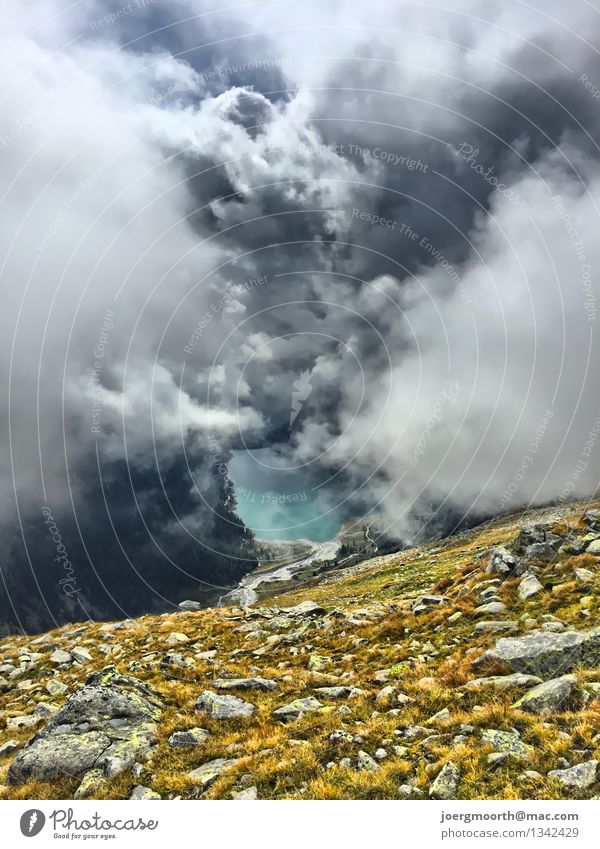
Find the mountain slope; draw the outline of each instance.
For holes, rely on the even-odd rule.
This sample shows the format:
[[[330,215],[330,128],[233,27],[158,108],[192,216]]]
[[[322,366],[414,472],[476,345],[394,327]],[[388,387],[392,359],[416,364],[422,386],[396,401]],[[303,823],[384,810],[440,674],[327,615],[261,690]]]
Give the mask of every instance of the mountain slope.
[[[376,558],[331,574],[310,586],[244,610],[234,607],[144,617],[119,623],[68,625],[37,638],[10,637],[1,641],[0,691],[0,777],[3,798],[145,798],[590,798],[600,792],[596,771],[600,757],[600,633],[597,608],[600,591],[600,517],[593,503],[514,514],[451,538],[408,551]]]

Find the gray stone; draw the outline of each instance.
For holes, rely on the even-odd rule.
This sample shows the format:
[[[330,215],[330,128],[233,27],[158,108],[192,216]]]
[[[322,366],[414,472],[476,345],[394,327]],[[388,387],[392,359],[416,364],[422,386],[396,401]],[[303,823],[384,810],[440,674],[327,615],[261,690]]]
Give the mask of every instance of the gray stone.
[[[380,765],[366,752],[360,749],[357,756],[357,768],[360,770],[372,771],[376,771],[380,769]]]
[[[525,552],[525,559],[535,561],[548,562],[552,561],[556,556],[556,550],[547,542],[542,542],[540,543],[535,543],[528,547]]]
[[[1,759],[11,754],[19,748],[19,743],[13,739],[6,741],[0,745],[0,759]]]
[[[510,633],[517,632],[519,628],[518,622],[514,620],[484,620],[476,624],[474,630],[474,634],[477,635],[485,633]]]
[[[46,689],[48,693],[52,696],[56,696],[63,695],[68,689],[67,685],[59,681],[54,679],[50,679],[46,684]]]
[[[200,695],[196,703],[196,709],[206,711],[213,719],[220,720],[225,720],[235,718],[243,718],[252,716],[256,710],[256,706],[248,702],[237,697],[215,693],[207,690]]]
[[[398,794],[401,799],[415,799],[423,797],[423,793],[420,789],[409,784],[402,784],[398,789]]]
[[[195,747],[205,743],[211,734],[204,728],[196,727],[187,730],[174,732],[168,739],[168,745],[172,748],[186,748]]]
[[[160,800],[161,796],[147,787],[142,785],[138,785],[134,787],[134,788],[129,798],[132,800]]]
[[[71,654],[73,658],[77,663],[82,664],[90,663],[93,659],[89,651],[85,648],[80,646],[76,646],[71,650]]]
[[[308,713],[316,711],[324,706],[315,698],[311,696],[297,699],[288,704],[273,711],[273,716],[284,721],[293,721]]]
[[[540,684],[527,692],[512,706],[517,709],[536,714],[547,714],[567,709],[577,689],[577,678],[572,675],[566,675]]]
[[[470,681],[465,685],[465,689],[469,690],[489,686],[500,692],[510,689],[523,689],[530,688],[542,683],[542,679],[536,676],[519,673],[515,673],[510,675],[485,677]]]
[[[278,685],[275,680],[258,677],[252,678],[218,679],[213,682],[213,686],[217,689],[222,689],[231,690],[235,689],[242,690],[249,690],[253,689],[267,691],[278,689]]]
[[[596,555],[600,555],[600,538],[589,543],[585,552]]]
[[[322,606],[315,602],[310,600],[308,600],[291,607],[281,609],[287,616],[298,616],[302,617],[313,616],[323,616],[327,611]]]
[[[523,570],[519,559],[508,551],[505,547],[498,547],[492,552],[486,568],[486,573],[498,575],[503,578],[519,575]]]
[[[481,740],[483,744],[491,744],[496,751],[505,753],[517,759],[527,759],[533,754],[533,748],[522,741],[517,731],[509,731],[494,729],[487,729],[482,732]]]
[[[204,787],[208,787],[212,783],[227,769],[238,763],[238,759],[232,758],[228,759],[224,758],[218,758],[205,763],[188,774],[188,778]]]
[[[122,770],[132,767],[135,760],[146,755],[156,738],[156,724],[161,715],[159,695],[137,679],[119,674],[114,668],[110,667],[87,678],[86,685],[74,693],[48,723],[17,755],[8,772],[9,784],[18,784],[33,779],[49,782],[60,776],[78,777],[93,769],[101,769],[108,775],[113,775],[117,763]]]
[[[458,791],[461,773],[459,767],[449,760],[444,766],[429,789],[429,797],[438,800],[450,800],[456,798]]]
[[[598,762],[597,760],[590,760],[590,761],[573,766],[565,769],[550,771],[548,777],[557,779],[563,787],[570,789],[576,789],[583,790],[593,785],[596,781]]]
[[[190,600],[184,600],[177,605],[182,610],[191,612],[195,612],[201,610],[203,606],[199,602]]]
[[[590,583],[594,578],[594,573],[588,569],[582,568],[578,568],[574,570],[574,573],[577,583],[585,585]]]
[[[365,692],[357,687],[343,686],[330,686],[328,687],[320,687],[315,689],[315,693],[326,699],[339,699],[352,698],[363,694]]]
[[[53,651],[49,658],[52,663],[59,665],[66,665],[72,663],[72,657],[70,653],[58,649]]]
[[[474,612],[477,615],[482,615],[484,614],[489,615],[500,614],[505,612],[507,608],[503,602],[499,601],[493,601],[482,605],[476,608]]]
[[[523,601],[533,597],[543,591],[543,586],[535,575],[527,573],[522,579],[517,589],[518,596]]]
[[[447,601],[446,597],[442,595],[434,595],[430,594],[418,597],[414,602],[412,606],[412,612],[416,614],[422,613],[433,607],[436,607],[445,604]]]
[[[258,800],[258,790],[256,786],[251,786],[245,789],[232,793],[232,800]]]
[[[309,659],[308,664],[308,670],[310,671],[317,672],[321,671],[332,664],[332,659],[327,656],[316,654],[312,654]]]
[[[92,769],[85,774],[81,782],[74,795],[75,799],[86,799],[94,796],[96,793],[107,785],[107,779],[102,769]]]
[[[592,668],[600,665],[600,627],[586,632],[566,631],[559,633],[536,631],[522,637],[500,639],[494,648],[488,650],[472,664],[474,670],[478,672],[503,674],[513,671],[533,674],[545,679],[556,677],[561,673],[570,671],[578,664]]]

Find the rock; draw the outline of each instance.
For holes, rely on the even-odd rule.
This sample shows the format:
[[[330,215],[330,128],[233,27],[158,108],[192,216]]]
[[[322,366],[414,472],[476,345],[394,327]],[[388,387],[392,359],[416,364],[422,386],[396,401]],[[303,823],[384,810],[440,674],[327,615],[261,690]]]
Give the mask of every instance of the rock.
[[[564,788],[583,790],[593,785],[596,781],[598,762],[597,760],[592,760],[564,769],[549,771],[548,777],[557,779]]]
[[[188,643],[190,640],[188,636],[184,633],[180,632],[171,632],[166,640],[166,644],[171,646]]]
[[[522,579],[517,589],[518,596],[523,601],[524,601],[538,594],[543,591],[543,586],[534,574],[528,573],[522,577]]]
[[[441,721],[445,721],[449,720],[451,716],[450,712],[447,708],[443,708],[427,720],[427,724]]]
[[[268,691],[276,690],[279,685],[275,680],[257,677],[251,678],[217,679],[213,682],[213,686],[218,689],[230,689],[249,690],[253,689],[257,690]]]
[[[526,560],[531,560],[535,561],[548,562],[552,561],[556,556],[556,550],[547,542],[542,542],[538,543],[534,543],[526,549],[524,556]]]
[[[313,712],[322,708],[322,704],[315,698],[311,696],[297,699],[288,704],[273,711],[273,716],[284,721],[292,721],[298,719],[306,713]]]
[[[500,601],[494,601],[481,605],[475,609],[474,613],[477,615],[487,614],[491,615],[504,613],[507,609],[506,605]]]
[[[188,773],[188,778],[204,787],[208,787],[212,783],[227,769],[238,763],[239,759],[231,758],[217,758],[206,763],[194,770]]]
[[[577,688],[577,678],[572,675],[567,675],[542,683],[525,693],[512,707],[528,712],[543,715],[567,709]]]
[[[582,568],[578,568],[573,571],[578,584],[586,585],[593,581],[594,577],[594,573],[588,569]]]
[[[160,800],[161,796],[157,793],[153,791],[149,788],[142,785],[138,785],[134,787],[134,788],[129,798],[132,800]]]
[[[427,611],[431,608],[445,604],[447,601],[446,597],[441,595],[430,595],[421,596],[415,600],[412,606],[412,612],[416,615]]]
[[[460,779],[460,770],[452,761],[448,761],[444,766],[429,789],[429,798],[439,800],[450,800],[456,798],[458,791]]]
[[[600,555],[600,539],[596,539],[590,543],[587,547],[586,552],[592,554],[596,555]]]
[[[221,720],[250,717],[256,712],[256,706],[248,702],[237,697],[215,693],[207,690],[200,695],[196,703],[196,709],[206,711],[212,719]]]
[[[70,653],[58,649],[53,651],[49,658],[50,662],[59,665],[66,665],[72,663],[72,657]]]
[[[491,744],[496,751],[505,753],[517,759],[528,759],[533,752],[533,748],[522,741],[518,732],[493,729],[487,729],[482,732],[481,739],[483,744]]]
[[[344,729],[338,729],[333,732],[329,735],[329,740],[334,743],[350,743],[354,742],[354,735]]]
[[[322,606],[315,602],[310,600],[307,600],[295,606],[281,609],[288,616],[298,616],[302,617],[315,616],[323,616],[327,611]]]
[[[411,799],[422,798],[423,793],[420,789],[409,784],[402,784],[398,789],[398,794],[401,799]]]
[[[514,620],[485,620],[476,624],[474,630],[474,635],[479,635],[485,633],[497,633],[516,632],[519,628],[518,622]]]
[[[449,624],[453,624],[463,617],[463,615],[461,611],[456,611],[456,612],[449,616],[447,620]]]
[[[91,653],[85,648],[80,646],[75,646],[71,651],[72,658],[79,664],[85,664],[93,661]]]
[[[495,769],[499,767],[509,759],[510,757],[509,753],[505,752],[496,752],[490,753],[487,757],[487,761],[488,765],[491,769]]]
[[[112,667],[89,676],[84,687],[76,691],[46,725],[15,758],[8,772],[9,784],[23,783],[29,780],[51,781],[60,776],[79,776],[94,769],[102,769],[107,776],[131,767],[135,761],[146,754],[156,739],[156,724],[161,714],[161,703],[159,695],[137,679],[120,674]]]
[[[256,786],[251,786],[240,791],[234,792],[231,797],[234,800],[258,800],[258,790]]]
[[[19,743],[16,741],[11,739],[0,745],[0,759],[1,759],[11,754],[19,748]]]
[[[315,693],[326,699],[339,699],[352,698],[363,694],[365,692],[357,687],[341,686],[331,686],[329,687],[323,687],[315,688]]]
[[[584,523],[593,530],[600,530],[600,511],[596,510],[590,510],[585,513],[584,518]]]
[[[172,748],[188,748],[198,746],[206,742],[211,735],[205,728],[195,727],[187,730],[174,732],[168,739],[168,745]]]
[[[394,696],[396,689],[393,685],[387,685],[378,692],[376,696],[376,702],[385,702],[389,700]]]
[[[498,547],[492,552],[486,568],[486,573],[499,575],[504,579],[510,575],[516,576],[522,573],[522,567],[520,561],[516,556],[512,554],[504,547]]]
[[[312,654],[309,659],[308,666],[309,671],[317,672],[321,671],[326,668],[332,664],[332,659],[327,656],[316,654]]]
[[[383,748],[381,747],[376,750],[375,754],[375,758],[380,761],[383,760],[388,757],[388,752]]]
[[[59,681],[54,679],[50,679],[46,684],[46,689],[48,693],[52,696],[59,696],[64,694],[68,689],[67,685]]]
[[[107,784],[107,779],[102,769],[92,769],[85,774],[81,782],[74,795],[76,799],[86,799],[94,796],[100,790],[104,788]]]
[[[534,687],[538,684],[542,683],[542,679],[536,676],[518,673],[502,676],[492,676],[483,678],[479,678],[468,682],[463,688],[469,690],[489,686],[501,692],[510,689],[522,689]]]
[[[35,726],[41,721],[41,717],[33,715],[22,715],[10,718],[6,722],[6,728],[9,730],[18,730],[23,728],[27,728]]]
[[[357,756],[357,766],[358,770],[376,771],[380,769],[380,765],[366,752],[360,749]]]
[[[181,610],[192,612],[198,611],[202,609],[202,605],[199,602],[190,600],[186,600],[179,603],[178,606]]]
[[[472,664],[473,669],[478,672],[503,674],[513,671],[533,674],[545,679],[555,677],[556,673],[567,672],[579,664],[593,668],[600,664],[600,627],[586,632],[566,631],[559,633],[536,631],[523,637],[500,639],[494,648],[488,650]]]

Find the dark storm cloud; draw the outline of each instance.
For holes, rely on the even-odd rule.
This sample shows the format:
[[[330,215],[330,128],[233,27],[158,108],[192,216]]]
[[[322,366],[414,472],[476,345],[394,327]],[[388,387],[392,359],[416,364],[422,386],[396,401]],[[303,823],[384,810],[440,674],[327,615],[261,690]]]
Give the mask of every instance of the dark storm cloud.
[[[82,609],[94,617],[172,604],[205,582],[227,585],[253,563],[252,541],[235,516],[227,466],[231,446],[269,446],[278,463],[302,467],[310,485],[324,481],[327,503],[345,502],[346,515],[373,508],[402,537],[425,535],[473,513],[481,516],[525,503],[587,494],[597,485],[598,458],[587,450],[598,417],[593,273],[597,269],[599,65],[597,13],[580,4],[457,3],[433,15],[418,3],[265,4],[226,11],[198,2],[127,4],[99,1],[58,15],[55,0],[38,0],[10,17],[12,53],[6,72],[2,133],[5,225],[1,239],[6,297],[2,317],[4,404],[2,491],[15,508],[3,521],[12,563],[4,578],[27,626],[75,614],[47,564],[52,549],[39,506],[48,503],[80,577]],[[6,597],[2,620],[14,618]]]

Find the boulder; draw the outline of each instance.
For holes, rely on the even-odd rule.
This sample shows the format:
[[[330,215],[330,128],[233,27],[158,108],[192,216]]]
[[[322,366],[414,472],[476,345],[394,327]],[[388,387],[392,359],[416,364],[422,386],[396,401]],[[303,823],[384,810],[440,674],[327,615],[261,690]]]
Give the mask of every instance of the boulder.
[[[534,574],[530,573],[526,573],[523,577],[517,589],[517,592],[520,600],[524,601],[538,594],[544,590],[543,586]]]
[[[323,616],[327,611],[322,606],[315,602],[310,600],[307,600],[294,606],[286,608],[282,608],[282,611],[288,616],[297,616],[301,617],[316,616]]]
[[[444,766],[429,789],[429,798],[439,800],[450,800],[456,798],[458,791],[460,779],[460,768],[451,761],[448,761]]]
[[[174,732],[168,739],[168,745],[172,748],[188,748],[198,746],[206,742],[210,735],[207,730],[199,727],[195,727],[187,730]]]
[[[489,574],[499,575],[502,579],[511,576],[517,576],[524,571],[519,559],[504,547],[499,547],[494,549],[490,557],[485,571]]]
[[[513,730],[509,731],[494,729],[487,729],[482,732],[481,740],[483,744],[491,744],[496,752],[500,752],[505,753],[516,759],[528,759],[533,752],[533,747],[524,743],[517,732]]]
[[[544,715],[567,709],[578,689],[576,676],[566,675],[561,677],[542,683],[527,692],[512,707],[528,712]]]
[[[248,702],[237,697],[215,693],[207,690],[200,695],[196,703],[196,709],[207,712],[212,719],[221,720],[225,720],[235,718],[244,718],[252,716],[256,710],[256,706]]]
[[[488,650],[471,665],[476,672],[495,674],[505,674],[511,672],[520,672],[537,675],[545,680],[569,671],[579,664],[592,668],[600,665],[600,627],[587,631],[565,631],[557,633],[542,631],[535,631],[523,637],[505,638],[498,640],[495,647]]]
[[[548,777],[556,779],[564,788],[582,790],[587,789],[595,783],[597,775],[598,760],[591,760],[565,769],[553,770],[548,773]]]
[[[155,741],[157,722],[161,714],[161,700],[157,693],[137,679],[120,674],[111,666],[100,672],[89,676],[84,686],[73,694],[47,724],[17,755],[8,772],[9,784],[17,784],[32,780],[51,781],[60,776],[77,777],[96,769],[101,770],[108,776],[113,776],[131,767],[135,761],[145,756]]]
[[[315,698],[310,696],[297,699],[288,704],[273,711],[273,716],[283,721],[292,721],[298,719],[306,713],[314,712],[324,706]]]

